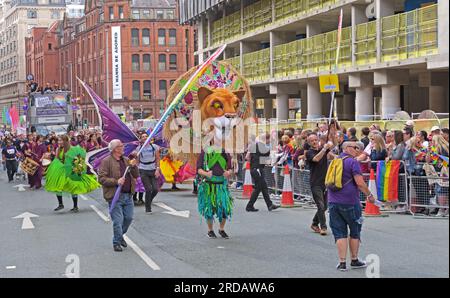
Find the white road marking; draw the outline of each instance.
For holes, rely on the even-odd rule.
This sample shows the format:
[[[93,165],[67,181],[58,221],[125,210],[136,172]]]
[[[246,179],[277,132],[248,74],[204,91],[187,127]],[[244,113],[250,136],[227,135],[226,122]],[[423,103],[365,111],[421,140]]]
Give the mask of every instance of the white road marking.
[[[16,269],[16,266],[6,266],[6,268],[7,270]]]
[[[98,214],[100,218],[106,222],[110,222],[110,219],[101,212],[96,206],[92,205],[89,206]]]
[[[84,201],[88,201],[89,199],[84,196],[85,195],[80,195],[81,199]]]
[[[185,211],[177,211],[174,209],[161,202],[156,202],[153,204],[169,211],[162,212],[164,213],[176,216],[187,218],[189,218],[190,213],[191,212],[187,210]]]
[[[226,247],[220,246],[216,247],[219,249],[224,249]]]
[[[124,234],[124,239],[128,244],[149,267],[156,271],[161,269],[158,265],[135,244],[130,238],[125,235]],[[99,210],[94,205],[90,205],[91,208],[98,214],[100,218],[106,222],[107,222],[111,221]]]
[[[27,212],[25,212],[15,217],[12,218],[15,219],[23,219],[22,224],[22,230],[27,229],[34,229],[35,227],[32,222],[31,219],[31,218],[35,218],[40,216]]]
[[[154,270],[160,270],[160,267],[149,257],[128,237],[125,234],[124,238],[125,240],[128,244],[144,261],[148,266]]]

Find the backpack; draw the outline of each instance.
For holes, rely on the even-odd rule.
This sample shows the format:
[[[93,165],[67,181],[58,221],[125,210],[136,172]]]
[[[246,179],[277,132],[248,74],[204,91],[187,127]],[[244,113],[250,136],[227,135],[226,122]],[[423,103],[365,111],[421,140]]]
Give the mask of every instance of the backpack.
[[[333,159],[329,166],[326,174],[325,183],[326,187],[333,191],[338,191],[342,189],[345,185],[352,181],[352,179],[351,179],[343,185],[342,180],[343,176],[344,160],[350,156],[346,156],[342,158],[337,158]]]

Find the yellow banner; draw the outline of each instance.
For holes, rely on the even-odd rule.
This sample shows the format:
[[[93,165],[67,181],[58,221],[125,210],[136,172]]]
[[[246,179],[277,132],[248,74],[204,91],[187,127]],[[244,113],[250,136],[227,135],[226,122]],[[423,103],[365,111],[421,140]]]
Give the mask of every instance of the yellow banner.
[[[339,92],[339,82],[338,75],[334,74],[335,75],[323,75],[319,76],[320,88],[320,92],[323,93]]]

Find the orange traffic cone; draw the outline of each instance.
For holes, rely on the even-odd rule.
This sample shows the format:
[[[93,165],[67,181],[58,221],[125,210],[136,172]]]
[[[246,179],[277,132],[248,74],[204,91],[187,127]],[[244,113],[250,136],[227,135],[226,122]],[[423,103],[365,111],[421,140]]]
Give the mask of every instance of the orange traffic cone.
[[[382,214],[381,213],[379,207],[375,204],[372,203],[367,200],[366,201],[366,205],[364,213],[364,216],[369,217],[376,217],[387,216]],[[377,194],[377,190],[374,171],[372,168],[370,171],[370,178],[368,187],[370,191],[374,197],[377,203],[378,201]]]
[[[294,207],[293,192],[291,182],[289,169],[288,165],[286,165],[284,171],[284,178],[282,194],[281,203],[281,207]]]
[[[242,193],[243,198],[250,198],[253,191],[252,176],[251,178],[250,167],[250,162],[247,162],[246,165],[245,175],[244,180],[243,191],[243,195]]]

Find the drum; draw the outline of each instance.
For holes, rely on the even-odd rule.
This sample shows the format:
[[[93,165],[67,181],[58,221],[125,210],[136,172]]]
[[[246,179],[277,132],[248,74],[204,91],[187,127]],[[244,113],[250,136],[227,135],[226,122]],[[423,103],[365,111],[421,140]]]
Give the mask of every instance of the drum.
[[[22,163],[21,161],[21,169],[26,173],[29,175],[33,176],[36,172],[39,166],[39,163],[38,163],[32,159],[27,157]]]
[[[42,166],[43,170],[42,169],[43,175],[44,177],[46,174],[47,169],[50,164],[51,164],[51,160],[46,158],[43,158],[42,162]]]

